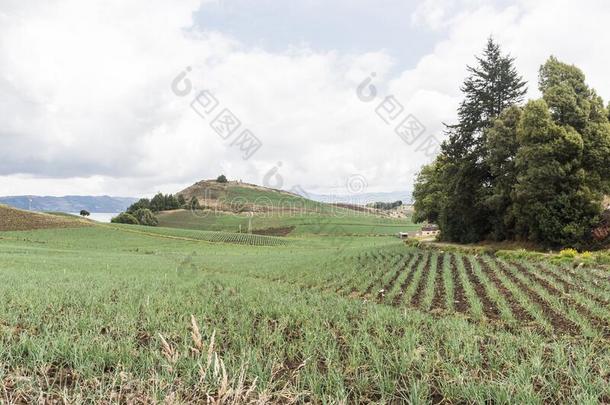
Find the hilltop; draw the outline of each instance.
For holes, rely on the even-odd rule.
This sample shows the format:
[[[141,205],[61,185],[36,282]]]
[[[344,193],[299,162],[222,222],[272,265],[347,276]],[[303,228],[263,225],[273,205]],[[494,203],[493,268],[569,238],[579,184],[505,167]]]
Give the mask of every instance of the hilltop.
[[[275,189],[237,181],[222,183],[215,180],[202,180],[177,193],[177,196],[183,196],[188,203],[193,197],[197,199],[202,208],[231,212],[265,212],[279,210],[328,210],[332,208],[326,204],[313,201],[296,194],[282,190]]]
[[[333,204],[318,202],[290,192],[236,181],[220,182],[213,180],[203,180],[177,193],[188,202],[195,198],[202,209],[183,209],[159,212],[158,216],[159,226],[166,227],[214,231],[244,232],[278,236],[313,234],[351,235],[392,234],[414,230],[420,227],[410,222],[410,215],[401,215],[360,205],[340,204]]]
[[[77,217],[56,215],[39,213],[12,208],[4,205],[0,205],[0,231],[19,231],[41,229],[66,228],[88,226],[91,222]]]

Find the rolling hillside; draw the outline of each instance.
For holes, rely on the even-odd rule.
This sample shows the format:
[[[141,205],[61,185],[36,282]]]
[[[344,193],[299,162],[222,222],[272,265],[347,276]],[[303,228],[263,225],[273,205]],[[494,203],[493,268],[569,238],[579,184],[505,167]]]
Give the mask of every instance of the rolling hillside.
[[[178,210],[159,213],[159,225],[165,227],[192,229],[213,231],[248,232],[278,236],[310,234],[323,235],[386,235],[418,229],[419,225],[413,224],[409,217],[401,218],[391,218],[387,213],[372,209],[358,209],[313,201],[292,193],[239,182],[220,183],[208,180],[199,182],[178,193],[188,201],[196,197],[203,209],[197,210]]]
[[[41,229],[64,228],[79,227],[91,225],[89,221],[75,217],[30,212],[9,207],[4,205],[0,205],[0,231],[20,231]]]

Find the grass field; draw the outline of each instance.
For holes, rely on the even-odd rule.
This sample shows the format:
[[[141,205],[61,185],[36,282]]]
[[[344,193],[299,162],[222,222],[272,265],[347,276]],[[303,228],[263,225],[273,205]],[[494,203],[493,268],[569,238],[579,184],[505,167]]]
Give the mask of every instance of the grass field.
[[[392,235],[402,232],[412,231],[420,229],[420,225],[413,224],[409,218],[400,219],[392,218],[386,218],[370,215],[360,214],[341,208],[336,208],[334,215],[327,213],[282,213],[275,212],[252,215],[246,214],[234,214],[223,212],[178,210],[166,212],[159,215],[159,224],[164,227],[236,232],[240,229],[247,231],[250,221],[253,230],[262,230],[273,228],[293,227],[292,235]]]
[[[25,403],[43,401],[140,403],[164,401],[176,403],[248,401],[338,403],[610,403],[610,273],[603,269],[568,268],[409,248],[395,238],[384,236],[313,236],[302,232],[275,245],[258,246],[229,240],[230,234],[175,229],[99,225],[85,228],[0,232],[0,403]]]

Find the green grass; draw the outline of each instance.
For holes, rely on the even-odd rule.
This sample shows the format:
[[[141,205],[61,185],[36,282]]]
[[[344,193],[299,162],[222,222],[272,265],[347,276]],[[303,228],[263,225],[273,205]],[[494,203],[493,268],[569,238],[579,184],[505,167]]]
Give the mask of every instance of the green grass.
[[[272,228],[291,227],[295,228],[290,235],[331,235],[393,235],[399,232],[406,232],[420,229],[420,225],[412,223],[409,218],[401,219],[385,218],[355,213],[348,210],[337,208],[338,211],[333,214],[321,212],[299,213],[278,212],[260,213],[253,216],[249,214],[233,214],[224,212],[202,211],[193,212],[184,210],[166,212],[159,215],[159,225],[163,227],[216,231],[238,232],[241,226],[242,231],[246,231],[251,223],[252,230],[258,230]]]
[[[304,232],[283,245],[261,246],[208,241],[199,231],[97,226],[83,228],[0,233],[0,402],[159,402],[168,398],[179,403],[203,402],[210,396],[229,400],[264,399],[271,403],[291,399],[301,402],[328,403],[423,403],[435,401],[484,403],[601,403],[609,401],[610,349],[606,337],[547,333],[544,329],[508,328],[479,319],[453,315],[450,307],[443,316],[410,306],[406,296],[398,306],[350,296],[352,287],[361,292],[373,283],[405,282],[405,277],[395,271],[413,266],[416,273],[407,288],[409,299],[417,288],[424,288],[422,305],[430,308],[431,282],[421,283],[425,261],[412,259],[424,255],[447,290],[453,281],[447,253],[440,268],[438,255],[406,247],[397,238],[374,236],[308,236]],[[571,316],[562,303],[534,287],[548,306]],[[519,299],[545,323],[545,314],[522,291]],[[510,277],[512,270],[498,270],[499,278],[518,295],[520,290]],[[591,287],[585,279],[602,274],[596,271],[574,281],[585,290],[600,293],[601,287]],[[493,269],[502,265],[493,258],[485,258]],[[465,288],[472,299],[477,299],[475,288]]]

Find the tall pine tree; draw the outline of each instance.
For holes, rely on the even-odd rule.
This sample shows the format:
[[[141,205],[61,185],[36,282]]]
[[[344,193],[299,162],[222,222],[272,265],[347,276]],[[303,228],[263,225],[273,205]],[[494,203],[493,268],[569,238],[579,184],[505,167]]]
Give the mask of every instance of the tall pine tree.
[[[444,143],[442,153],[446,159],[442,182],[445,188],[445,200],[439,216],[439,223],[444,240],[460,242],[474,242],[485,238],[491,231],[490,217],[491,213],[487,201],[492,189],[493,177],[487,161],[486,130],[492,126],[495,119],[507,108],[521,102],[527,91],[525,83],[514,67],[514,59],[508,55],[502,54],[500,47],[490,37],[482,56],[477,58],[476,66],[468,66],[469,77],[465,81],[461,89],[465,96],[458,110],[458,124],[447,126],[448,141]]]

